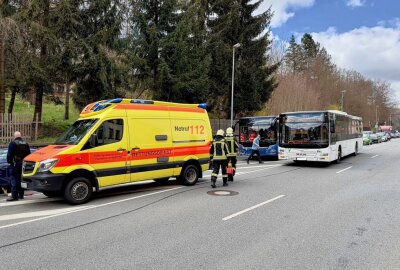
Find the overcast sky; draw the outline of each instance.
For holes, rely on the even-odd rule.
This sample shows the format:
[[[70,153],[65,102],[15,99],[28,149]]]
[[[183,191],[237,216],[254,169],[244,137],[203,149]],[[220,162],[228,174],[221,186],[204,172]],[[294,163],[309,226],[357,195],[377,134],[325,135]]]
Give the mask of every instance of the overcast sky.
[[[372,79],[383,80],[389,82],[398,101],[400,104],[400,0],[264,0],[260,7],[258,12],[266,10],[270,5],[274,13],[272,21],[272,29],[273,35],[281,40],[288,41],[293,33],[298,39],[305,33],[309,33],[325,48],[332,57],[335,64],[342,68],[358,71],[366,77]]]

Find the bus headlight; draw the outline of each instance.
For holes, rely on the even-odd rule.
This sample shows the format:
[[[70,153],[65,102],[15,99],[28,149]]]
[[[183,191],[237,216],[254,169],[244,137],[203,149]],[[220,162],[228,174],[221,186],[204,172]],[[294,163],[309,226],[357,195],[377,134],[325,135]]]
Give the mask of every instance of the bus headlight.
[[[39,163],[38,172],[44,172],[48,171],[53,168],[58,161],[58,159],[54,158],[50,159],[49,159],[42,161]]]

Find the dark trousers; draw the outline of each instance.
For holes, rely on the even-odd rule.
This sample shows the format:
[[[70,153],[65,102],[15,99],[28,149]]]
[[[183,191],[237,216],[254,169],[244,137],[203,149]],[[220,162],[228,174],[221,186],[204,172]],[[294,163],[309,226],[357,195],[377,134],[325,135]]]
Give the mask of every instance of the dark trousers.
[[[227,161],[226,159],[224,160],[213,160],[213,171],[211,175],[211,181],[215,183],[216,180],[218,176],[220,167],[221,167],[222,172],[223,182],[226,183],[227,181],[227,176],[228,178],[226,167],[227,169]]]
[[[22,168],[22,164],[16,164],[15,166],[11,166],[10,168],[11,188],[11,193],[13,198],[22,198],[24,195],[24,191],[21,187],[21,180]]]
[[[248,160],[248,161],[252,159],[255,154],[257,155],[258,159],[258,161],[261,163],[262,162],[258,148],[257,150],[252,149],[252,151],[250,155],[247,160]]]

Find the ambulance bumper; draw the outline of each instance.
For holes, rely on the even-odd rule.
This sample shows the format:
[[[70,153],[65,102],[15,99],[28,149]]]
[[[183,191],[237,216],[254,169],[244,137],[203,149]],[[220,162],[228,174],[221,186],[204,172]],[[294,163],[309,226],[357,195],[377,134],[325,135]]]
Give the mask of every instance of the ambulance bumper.
[[[50,172],[43,172],[45,173],[40,173],[33,175],[35,176],[27,177],[23,177],[21,184],[22,187],[27,189],[36,191],[40,192],[47,191],[61,191],[65,180],[66,176],[62,174],[54,174]]]

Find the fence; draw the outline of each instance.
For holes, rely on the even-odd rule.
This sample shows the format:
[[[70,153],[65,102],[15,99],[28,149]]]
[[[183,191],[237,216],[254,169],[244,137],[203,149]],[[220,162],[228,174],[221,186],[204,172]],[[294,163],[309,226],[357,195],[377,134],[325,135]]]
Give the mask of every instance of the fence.
[[[38,118],[38,114],[36,114],[35,121],[32,121],[32,115],[7,114],[0,114],[0,143],[8,143],[13,139],[15,131],[21,131],[22,137],[28,140],[37,140],[39,123]]]

